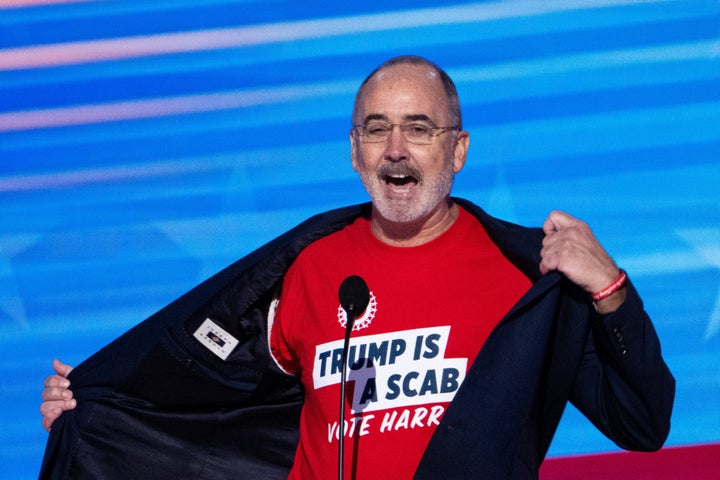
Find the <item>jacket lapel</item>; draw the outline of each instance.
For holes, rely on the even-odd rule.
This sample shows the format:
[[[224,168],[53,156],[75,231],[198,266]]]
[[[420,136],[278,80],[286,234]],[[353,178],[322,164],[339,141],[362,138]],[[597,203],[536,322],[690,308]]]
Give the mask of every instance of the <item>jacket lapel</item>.
[[[521,456],[526,460],[536,458],[533,425],[526,417],[533,408],[531,404],[537,392],[547,349],[548,342],[552,342],[554,319],[558,302],[558,285],[565,277],[557,271],[543,276],[539,271],[540,251],[544,234],[541,229],[530,229],[496,219],[468,201],[455,199],[458,204],[477,217],[502,253],[532,281],[533,285],[496,326],[471,366],[465,381],[448,408],[426,451],[417,473],[416,479],[432,478],[449,473],[448,478],[510,478],[517,461],[516,442],[527,444]],[[534,465],[526,465],[527,470],[533,472]]]

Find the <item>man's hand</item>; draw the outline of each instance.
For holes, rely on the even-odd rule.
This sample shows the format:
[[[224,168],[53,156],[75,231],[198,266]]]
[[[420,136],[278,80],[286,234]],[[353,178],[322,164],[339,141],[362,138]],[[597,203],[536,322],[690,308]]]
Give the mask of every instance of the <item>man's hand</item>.
[[[557,269],[571,281],[590,293],[601,291],[613,282],[619,276],[619,268],[597,240],[587,224],[565,213],[558,211],[552,211],[542,226],[545,233],[541,255],[540,271],[544,274]],[[625,298],[625,290],[621,289],[603,300],[596,302],[596,308],[601,313],[608,313],[613,311],[621,305]]]
[[[77,404],[69,387],[70,383],[66,377],[73,369],[71,366],[64,364],[58,360],[54,360],[53,365],[56,375],[49,376],[44,383],[44,389],[42,395],[43,402],[40,407],[40,411],[43,416],[42,421],[43,427],[49,432],[53,423],[64,411],[74,409]]]

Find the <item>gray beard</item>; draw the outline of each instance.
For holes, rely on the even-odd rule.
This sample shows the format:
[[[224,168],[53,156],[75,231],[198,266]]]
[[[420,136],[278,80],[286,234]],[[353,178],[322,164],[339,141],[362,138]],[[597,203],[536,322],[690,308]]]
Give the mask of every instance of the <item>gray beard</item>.
[[[436,209],[439,204],[447,199],[450,193],[454,178],[454,173],[449,169],[444,171],[442,175],[431,183],[424,182],[420,173],[413,170],[409,173],[416,178],[423,190],[419,198],[415,199],[398,200],[385,198],[381,190],[384,183],[383,171],[390,170],[397,173],[399,169],[392,167],[388,169],[379,169],[375,183],[371,175],[361,175],[362,182],[371,198],[374,207],[380,215],[388,221],[400,223],[408,223],[420,220],[428,216]]]

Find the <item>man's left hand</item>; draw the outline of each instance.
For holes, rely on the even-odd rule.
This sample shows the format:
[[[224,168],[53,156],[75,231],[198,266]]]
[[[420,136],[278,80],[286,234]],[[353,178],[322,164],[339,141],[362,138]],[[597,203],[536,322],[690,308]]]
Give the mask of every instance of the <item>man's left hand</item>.
[[[571,281],[590,293],[600,291],[612,283],[619,275],[619,268],[597,240],[589,227],[586,223],[560,211],[552,211],[543,224],[543,230],[545,234],[541,255],[540,272],[544,274],[557,269]],[[621,289],[610,296],[596,303],[597,310],[602,313],[608,313],[615,310],[625,300],[625,289]]]

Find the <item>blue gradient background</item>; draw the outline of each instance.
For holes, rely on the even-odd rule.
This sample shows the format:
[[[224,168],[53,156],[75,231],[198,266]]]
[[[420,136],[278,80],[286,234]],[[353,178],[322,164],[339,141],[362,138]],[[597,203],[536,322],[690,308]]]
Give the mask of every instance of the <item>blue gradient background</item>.
[[[720,441],[720,1],[700,1],[412,2],[166,1],[125,0],[0,9],[0,461],[3,478],[36,478],[46,439],[38,411],[41,385],[55,356],[73,365],[216,271],[316,212],[368,199],[350,165],[347,138],[354,92],[366,74],[387,57],[408,53],[426,56],[440,64],[456,80],[472,140],[468,163],[457,178],[455,193],[481,204],[491,213],[522,224],[539,225],[551,209],[563,209],[589,222],[602,242],[635,282],[662,339],[665,356],[679,383],[669,446]],[[579,414],[570,407],[550,451],[553,456],[616,450]],[[70,54],[99,44],[100,56],[77,62]],[[202,46],[203,31],[228,42]],[[158,46],[156,53],[139,53],[137,45]],[[59,50],[44,53],[51,44],[60,44]]]

